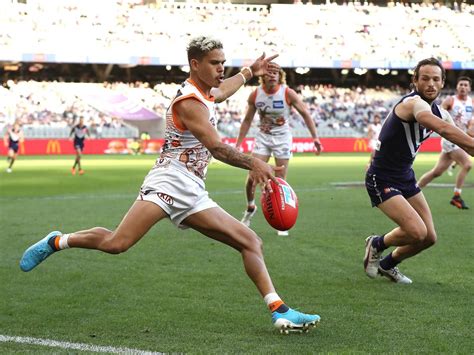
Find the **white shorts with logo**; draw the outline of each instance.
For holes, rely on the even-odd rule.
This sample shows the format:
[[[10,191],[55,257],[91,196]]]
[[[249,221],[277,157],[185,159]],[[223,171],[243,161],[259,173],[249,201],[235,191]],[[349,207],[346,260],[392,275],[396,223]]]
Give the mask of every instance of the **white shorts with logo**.
[[[442,152],[445,153],[449,153],[453,151],[461,148],[459,147],[455,144],[443,138],[441,140],[441,144]]]
[[[154,168],[147,175],[141,187],[137,200],[141,200],[153,202],[162,208],[168,215],[173,224],[180,228],[185,229],[189,227],[181,224],[185,218],[191,215],[209,208],[218,207],[217,203],[210,199],[207,192],[203,181],[198,178],[194,179],[179,170],[171,168]]]
[[[253,153],[265,156],[270,156],[273,154],[274,158],[285,159],[290,159],[292,155],[291,148],[292,150],[292,136],[290,131],[276,134],[267,134],[260,132],[256,135],[255,141],[255,145],[253,149]]]

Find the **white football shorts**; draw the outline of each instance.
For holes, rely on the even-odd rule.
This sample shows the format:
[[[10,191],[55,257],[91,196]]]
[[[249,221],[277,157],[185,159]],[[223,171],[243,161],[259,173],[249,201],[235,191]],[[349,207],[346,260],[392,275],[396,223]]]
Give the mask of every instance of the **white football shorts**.
[[[145,178],[140,190],[137,200],[141,200],[153,202],[162,208],[168,215],[173,224],[182,229],[189,228],[181,223],[185,218],[200,211],[218,206],[208,195],[203,181],[198,178],[194,179],[179,170],[171,168],[153,168]]]
[[[441,140],[441,144],[442,152],[445,153],[449,153],[453,151],[461,148],[459,147],[455,144],[443,138]]]
[[[369,147],[371,151],[375,151],[378,147],[379,146],[378,139],[373,139],[369,140],[368,148]]]
[[[285,159],[290,159],[292,155],[291,148],[292,150],[292,136],[290,130],[281,134],[267,134],[260,132],[256,135],[255,140],[255,145],[253,149],[253,153],[265,156],[270,156],[273,154],[274,158]]]

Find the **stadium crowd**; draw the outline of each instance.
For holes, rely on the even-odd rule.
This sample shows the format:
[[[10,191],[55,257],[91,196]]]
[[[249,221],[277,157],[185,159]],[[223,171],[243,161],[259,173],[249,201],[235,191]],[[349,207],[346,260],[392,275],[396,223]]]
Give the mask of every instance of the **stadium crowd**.
[[[111,93],[122,94],[155,113],[158,118],[164,118],[167,106],[177,91],[179,84],[158,84],[152,87],[147,83],[140,82],[128,83],[66,83],[62,82],[8,81],[5,86],[0,86],[0,128],[17,121],[24,127],[26,137],[39,137],[32,132],[41,128],[47,137],[55,135],[55,130],[46,128],[61,128],[67,135],[70,126],[83,116],[85,124],[90,128],[92,137],[101,137],[104,130],[110,129],[123,130],[129,126],[119,117],[110,115],[94,106],[94,102],[90,101],[91,93]],[[365,136],[368,123],[372,121],[375,114],[385,117],[391,104],[403,90],[397,87],[387,88],[366,88],[362,87],[342,88],[329,85],[300,85],[294,88],[304,100],[317,126],[321,136]],[[246,99],[255,86],[246,86],[230,99],[218,105],[219,131],[225,136],[236,137],[246,110]],[[295,137],[306,137],[308,133],[303,120],[297,112],[293,110],[290,124]],[[255,120],[248,136],[253,136],[257,131],[258,120]]]
[[[74,62],[79,59],[89,61],[89,55],[103,55],[104,63],[126,63],[130,56],[158,56],[163,63],[186,63],[182,51],[191,36],[196,33],[219,33],[226,45],[227,63],[231,68],[235,59],[250,58],[263,50],[269,53],[280,53],[278,62],[291,62],[293,66],[312,66],[333,67],[334,62],[348,59],[381,62],[411,61],[434,55],[446,61],[471,61],[474,57],[474,37],[467,34],[472,32],[474,5],[454,2],[452,6],[425,3],[387,2],[387,6],[377,6],[370,2],[348,1],[342,6],[330,1],[319,5],[310,3],[258,5],[189,1],[183,2],[114,0],[90,1],[61,0],[16,2],[7,0],[0,0],[2,7],[0,14],[2,55],[5,59],[12,53],[42,53],[55,56],[53,62]],[[99,109],[91,99],[91,95],[120,94],[162,118],[168,104],[176,92],[177,84],[151,84],[141,81],[126,83],[66,83],[58,81],[7,80],[0,88],[0,128],[17,120],[25,129],[26,137],[54,136],[60,132],[64,136],[72,124],[82,116],[93,137],[116,135],[127,136],[136,134],[121,117]],[[307,104],[322,136],[365,136],[366,127],[376,113],[384,117],[394,98],[404,92],[399,88],[366,88],[362,86],[338,87],[326,84],[294,86]],[[246,98],[255,87],[249,85],[219,107],[219,129],[223,135],[236,137],[246,108]],[[307,132],[302,118],[293,111],[292,127],[294,136],[306,136]],[[249,136],[255,134],[255,120]],[[38,135],[39,128],[46,128],[43,132]]]
[[[85,59],[96,54],[103,57],[114,57],[121,62],[125,56],[153,56],[168,64],[184,63],[182,50],[193,33],[219,33],[225,43],[228,59],[252,58],[256,52],[281,53],[280,60],[285,63],[296,59],[303,64],[323,64],[335,60],[408,61],[434,55],[447,61],[471,61],[474,56],[473,36],[466,35],[473,32],[472,16],[474,7],[467,2],[457,3],[450,7],[438,4],[399,2],[388,2],[386,6],[377,6],[370,2],[348,1],[342,5],[329,1],[320,5],[310,3],[261,5],[201,2],[196,1],[176,2],[158,1],[154,2],[105,0],[99,1],[43,1],[13,2],[4,0],[0,17],[0,46],[13,52],[53,54],[62,62],[77,58]]]

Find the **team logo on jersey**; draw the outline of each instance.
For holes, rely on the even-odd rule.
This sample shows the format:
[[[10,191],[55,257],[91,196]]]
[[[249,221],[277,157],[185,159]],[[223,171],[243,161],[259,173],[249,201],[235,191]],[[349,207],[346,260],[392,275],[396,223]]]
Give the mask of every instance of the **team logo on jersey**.
[[[162,201],[169,205],[173,205],[174,201],[172,197],[164,193],[160,192],[156,194]]]
[[[265,106],[265,103],[263,102],[256,102],[255,105],[257,108],[261,108]]]
[[[273,108],[276,109],[280,109],[284,108],[284,104],[282,100],[277,100],[273,101]]]
[[[473,108],[472,106],[466,106],[465,109],[466,112],[472,112]]]

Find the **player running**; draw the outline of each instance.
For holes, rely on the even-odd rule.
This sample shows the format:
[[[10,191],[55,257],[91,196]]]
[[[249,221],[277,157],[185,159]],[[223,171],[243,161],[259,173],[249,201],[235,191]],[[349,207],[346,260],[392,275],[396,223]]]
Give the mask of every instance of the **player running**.
[[[442,137],[441,142],[442,151],[434,168],[423,175],[418,182],[419,187],[422,188],[429,184],[434,179],[442,175],[445,171],[449,171],[453,163],[458,165],[461,168],[457,175],[454,191],[450,204],[460,209],[470,209],[461,197],[462,188],[468,174],[472,167],[472,163],[468,154],[457,145]],[[473,100],[469,95],[471,90],[472,80],[468,77],[462,76],[457,79],[456,95],[447,97],[443,102],[441,106],[449,112],[454,121],[452,123],[472,137],[474,136]]]
[[[445,82],[445,71],[438,59],[431,58],[420,61],[416,66],[412,81],[415,90],[401,98],[393,108],[383,125],[374,157],[366,174],[366,187],[373,206],[377,206],[383,213],[399,226],[386,234],[370,236],[366,239],[364,266],[366,274],[374,279],[379,273],[397,283],[408,284],[413,281],[400,272],[397,265],[404,260],[414,256],[433,245],[436,241],[437,237],[429,205],[417,184],[412,165],[422,143],[430,136],[433,131],[464,149],[469,155],[474,155],[474,139],[455,126],[440,118],[449,116],[448,112],[438,107],[435,102]],[[382,259],[383,251],[392,246],[396,248]]]
[[[241,253],[245,271],[256,286],[271,312],[273,324],[282,331],[305,331],[319,323],[320,316],[301,313],[288,307],[276,292],[264,262],[261,239],[252,230],[234,218],[209,198],[204,182],[211,156],[230,165],[249,170],[254,182],[269,189],[269,180],[275,180],[274,173],[275,168],[260,160],[247,155],[222,142],[216,130],[217,119],[215,103],[224,101],[233,94],[254,75],[260,76],[275,67],[270,61],[277,55],[266,58],[263,54],[249,67],[245,67],[236,75],[224,80],[224,67],[225,59],[222,42],[203,36],[192,39],[187,48],[190,76],[181,86],[167,111],[165,137],[165,142],[159,157],[142,184],[138,197],[115,231],[100,227],[67,234],[55,231],[27,249],[20,262],[22,271],[30,271],[49,256],[57,251],[69,248],[95,249],[114,254],[124,252],[136,243],[159,221],[168,218],[179,228],[190,227],[211,238],[226,244]]]
[[[294,107],[303,118],[313,139],[316,154],[320,154],[322,146],[317,134],[317,129],[304,103],[294,90],[285,85],[285,72],[278,67],[260,78],[260,86],[249,95],[247,112],[241,126],[235,147],[239,148],[248,132],[257,112],[259,117],[259,131],[256,137],[252,156],[263,161],[268,162],[272,153],[275,159],[275,164],[285,168],[275,172],[276,176],[286,180],[289,163],[292,153],[292,136],[289,124],[291,107]],[[250,174],[248,175],[245,188],[247,201],[247,208],[244,212],[241,222],[248,226],[257,209],[255,202],[255,185]],[[278,231],[278,235],[287,236],[289,231]]]
[[[9,128],[6,133],[4,137],[4,144],[7,149],[8,147],[8,154],[7,158],[8,166],[6,170],[7,173],[11,173],[13,165],[18,155],[19,147],[20,143],[24,142],[24,136],[23,132],[19,123],[14,123],[13,127]]]
[[[76,166],[78,169],[79,175],[83,175],[84,171],[81,166],[81,159],[82,153],[84,149],[84,143],[86,135],[89,137],[91,136],[87,127],[84,123],[84,119],[85,118],[81,117],[78,124],[74,126],[71,130],[70,137],[74,135],[73,142],[74,147],[76,154],[74,165],[71,169],[72,174],[75,175],[76,173]]]

